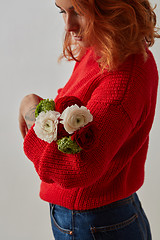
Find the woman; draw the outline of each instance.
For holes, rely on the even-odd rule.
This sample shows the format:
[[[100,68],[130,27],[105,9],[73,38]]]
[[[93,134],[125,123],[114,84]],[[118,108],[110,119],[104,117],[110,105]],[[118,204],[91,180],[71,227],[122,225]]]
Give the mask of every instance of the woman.
[[[24,138],[24,151],[28,158],[32,161],[41,180],[40,198],[50,203],[50,210],[53,233],[56,240],[63,239],[88,240],[92,239],[147,240],[151,239],[151,234],[149,224],[136,192],[142,186],[144,179],[144,169],[148,147],[149,134],[154,118],[156,102],[158,79],[158,75],[155,61],[148,47],[153,45],[155,37],[159,37],[155,27],[156,23],[156,17],[148,0],[137,0],[133,1],[127,0],[80,0],[56,0],[55,4],[60,10],[64,18],[66,35],[64,41],[63,56],[70,60],[75,60],[76,64],[71,77],[65,86],[58,90],[58,94],[54,101],[55,106],[52,112],[56,118],[55,122],[50,117],[41,126],[45,132],[51,129],[53,139],[49,141],[39,136],[36,127],[38,116],[35,123],[34,115],[37,104],[43,99],[33,94],[24,97],[21,103],[19,119],[21,133]],[[66,115],[72,110],[80,111],[83,107],[91,119],[86,123],[75,129],[75,120],[71,117],[73,124],[69,125]],[[66,152],[74,148],[68,148],[62,152],[60,139],[70,139],[71,143],[75,143],[80,152]],[[76,115],[76,124],[85,120],[86,116],[82,115]],[[58,129],[54,124],[59,121]]]

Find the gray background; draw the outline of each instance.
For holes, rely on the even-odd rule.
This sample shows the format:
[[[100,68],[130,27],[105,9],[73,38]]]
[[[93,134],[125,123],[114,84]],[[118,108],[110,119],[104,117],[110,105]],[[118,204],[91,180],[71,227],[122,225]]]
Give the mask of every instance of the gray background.
[[[40,181],[34,170],[32,163],[28,161],[23,152],[23,141],[18,128],[18,112],[21,99],[28,93],[35,93],[45,98],[54,98],[59,87],[63,86],[70,76],[73,68],[73,63],[68,63],[64,61],[60,64],[57,63],[57,59],[62,49],[63,30],[64,26],[62,17],[58,12],[54,5],[54,0],[0,0],[0,101],[1,105],[0,110],[0,178],[0,239],[7,240],[11,239],[14,240],[46,240],[53,239],[51,231],[49,215],[49,208],[47,203],[39,199],[39,189]],[[159,191],[160,177],[159,171],[160,167],[160,126],[159,122],[160,116],[160,94],[159,92],[154,124],[150,136],[150,141],[148,154],[147,158],[145,184],[138,192],[150,221],[154,240],[159,240],[160,232],[159,225],[160,203],[160,193]],[[155,57],[160,72],[160,40],[157,40],[155,45],[151,49]],[[160,3],[156,10],[158,21],[158,25],[160,25]],[[152,0],[151,3],[158,3],[158,0]]]

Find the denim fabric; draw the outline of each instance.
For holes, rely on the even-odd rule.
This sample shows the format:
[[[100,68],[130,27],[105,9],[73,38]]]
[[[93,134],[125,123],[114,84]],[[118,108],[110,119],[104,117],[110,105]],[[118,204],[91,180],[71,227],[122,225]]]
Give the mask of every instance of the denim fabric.
[[[82,211],[70,210],[60,206],[52,204],[50,204],[50,211],[52,228],[55,240],[152,240],[151,235],[149,223],[136,193],[134,193],[129,197],[121,200],[102,207],[90,210]]]

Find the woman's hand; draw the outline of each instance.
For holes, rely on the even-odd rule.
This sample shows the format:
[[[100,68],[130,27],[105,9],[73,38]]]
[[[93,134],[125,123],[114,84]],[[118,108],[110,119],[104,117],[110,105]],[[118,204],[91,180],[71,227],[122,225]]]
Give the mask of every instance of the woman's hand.
[[[36,107],[42,99],[42,98],[37,95],[33,94],[29,94],[22,99],[19,110],[19,126],[21,133],[23,137],[24,138],[28,131],[34,123],[35,121],[35,113]]]

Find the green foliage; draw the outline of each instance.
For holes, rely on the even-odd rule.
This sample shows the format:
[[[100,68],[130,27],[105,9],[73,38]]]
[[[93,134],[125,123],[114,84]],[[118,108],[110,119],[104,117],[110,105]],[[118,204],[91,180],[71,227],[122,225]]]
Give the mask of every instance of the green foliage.
[[[78,153],[82,150],[76,142],[71,140],[71,137],[64,137],[64,138],[57,140],[57,142],[58,148],[61,152],[70,154],[74,154]]]
[[[37,106],[35,112],[35,117],[37,118],[40,112],[44,111],[45,112],[49,111],[50,110],[54,111],[55,107],[55,102],[51,99],[52,100],[46,99],[42,100],[41,100],[39,104]]]

